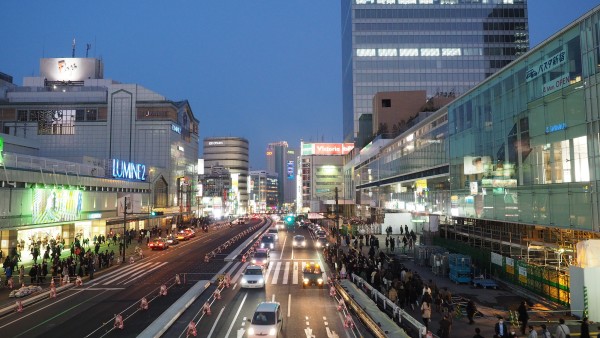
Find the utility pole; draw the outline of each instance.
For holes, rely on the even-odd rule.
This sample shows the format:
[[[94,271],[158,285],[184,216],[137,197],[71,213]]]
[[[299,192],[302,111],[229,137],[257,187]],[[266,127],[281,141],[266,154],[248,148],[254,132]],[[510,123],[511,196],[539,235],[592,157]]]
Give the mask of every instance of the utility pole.
[[[124,226],[123,228],[124,230],[122,238],[122,262],[125,263],[125,247],[126,243],[125,239],[126,227],[127,217],[128,201],[128,197],[124,197],[123,214],[123,222]]]
[[[335,187],[335,211],[336,221],[335,228],[337,247],[338,249],[337,252],[339,258],[339,252],[341,244],[340,230],[339,227],[339,213],[338,192],[338,187]]]

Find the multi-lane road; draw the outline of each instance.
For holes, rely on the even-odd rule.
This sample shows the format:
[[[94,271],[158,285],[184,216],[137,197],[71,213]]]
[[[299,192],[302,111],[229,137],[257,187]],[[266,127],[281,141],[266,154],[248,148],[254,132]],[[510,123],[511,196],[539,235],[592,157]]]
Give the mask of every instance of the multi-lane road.
[[[163,337],[186,337],[186,326],[193,320],[197,323],[198,337],[245,337],[251,316],[259,303],[263,301],[278,301],[284,311],[283,332],[286,337],[354,337],[360,334],[366,337],[371,336],[359,325],[360,333],[344,327],[342,315],[336,310],[337,304],[329,295],[328,286],[302,288],[302,266],[307,262],[318,262],[324,267],[325,280],[330,273],[325,266],[321,252],[315,246],[315,241],[306,229],[298,229],[295,234],[280,230],[276,248],[271,253],[271,262],[265,273],[265,289],[240,289],[240,275],[248,264],[240,261],[224,262],[225,255],[245,239],[240,240],[208,263],[204,262],[204,255],[253,225],[258,224],[259,220],[253,220],[250,224],[212,230],[207,233],[200,232],[195,238],[170,247],[168,250],[152,252],[142,260],[96,274],[94,279],[86,282],[82,287],[75,287],[60,293],[57,298],[45,300],[29,306],[21,313],[16,312],[0,318],[0,332],[6,337],[136,337],[192,286],[198,281],[215,279],[217,274],[228,273],[232,276],[231,287],[221,291],[222,299],[214,301],[211,315],[198,320],[201,307],[216,288],[216,284],[210,287],[178,319]],[[292,248],[292,237],[297,233],[307,236],[307,249]],[[124,320],[124,329],[114,329],[114,315],[122,313]],[[139,310],[140,300],[145,297],[149,302],[148,310]],[[164,284],[169,287],[167,296],[158,296],[159,289]],[[180,274],[181,285],[174,285],[175,274]]]
[[[360,334],[364,337],[371,337],[362,326],[358,327],[359,332],[344,327],[344,319],[337,309],[337,303],[330,296],[327,284],[322,289],[315,286],[302,287],[302,267],[308,262],[316,262],[325,268],[324,276],[325,284],[330,273],[324,263],[321,251],[314,246],[316,242],[307,229],[297,229],[295,233],[279,230],[279,238],[270,255],[270,264],[264,273],[265,289],[240,289],[240,275],[249,263],[234,262],[221,270],[232,275],[231,287],[221,292],[222,299],[215,301],[211,307],[212,315],[202,317],[197,326],[198,337],[245,337],[254,311],[259,303],[265,301],[275,301],[280,303],[283,311],[283,333],[285,337],[354,337]],[[167,331],[167,337],[185,337],[187,324],[193,319],[196,323],[201,313],[201,307],[212,292],[208,292]],[[305,235],[307,242],[307,249],[292,248],[292,237],[297,234]]]

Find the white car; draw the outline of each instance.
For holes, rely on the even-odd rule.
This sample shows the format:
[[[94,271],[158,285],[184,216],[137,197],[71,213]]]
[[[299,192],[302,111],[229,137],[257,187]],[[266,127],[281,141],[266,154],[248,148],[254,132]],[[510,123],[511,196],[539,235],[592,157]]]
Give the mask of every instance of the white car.
[[[241,288],[264,288],[265,284],[263,272],[263,267],[256,265],[249,265],[244,272],[241,279]]]
[[[250,326],[247,333],[249,338],[264,337],[281,337],[283,328],[283,319],[281,311],[280,303],[276,302],[262,302],[257,307],[251,319],[247,319],[250,321]]]
[[[285,228],[285,224],[282,220],[276,222],[276,229],[279,230],[284,230]]]
[[[307,242],[305,236],[301,235],[297,235],[293,237],[293,240],[292,244],[294,248],[298,247],[299,248],[306,248],[307,244]]]

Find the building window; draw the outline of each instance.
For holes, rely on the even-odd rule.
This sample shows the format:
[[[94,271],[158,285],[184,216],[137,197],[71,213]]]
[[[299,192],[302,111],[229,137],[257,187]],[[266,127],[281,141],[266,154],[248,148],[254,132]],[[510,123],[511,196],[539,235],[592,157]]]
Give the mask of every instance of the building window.
[[[390,108],[391,106],[391,99],[382,99],[382,107],[385,108]]]
[[[87,121],[96,121],[97,119],[97,110],[95,109],[86,109],[86,114],[85,112],[86,120]]]
[[[74,134],[74,128],[73,123],[76,118],[76,110],[45,110],[36,112],[38,125],[38,135],[70,135]]]
[[[26,122],[27,120],[28,115],[28,111],[26,110],[18,110],[17,113],[17,120],[21,122]]]

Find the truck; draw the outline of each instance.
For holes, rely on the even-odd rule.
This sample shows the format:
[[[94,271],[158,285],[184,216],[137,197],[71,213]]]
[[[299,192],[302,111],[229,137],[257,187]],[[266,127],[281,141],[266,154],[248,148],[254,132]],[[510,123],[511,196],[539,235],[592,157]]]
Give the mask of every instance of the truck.
[[[318,286],[319,288],[323,288],[324,283],[322,270],[319,264],[314,262],[306,263],[306,264],[303,268],[303,288],[314,285]]]

